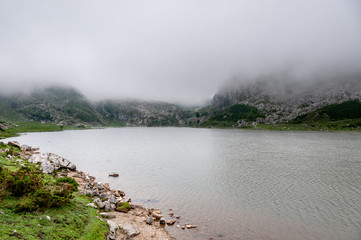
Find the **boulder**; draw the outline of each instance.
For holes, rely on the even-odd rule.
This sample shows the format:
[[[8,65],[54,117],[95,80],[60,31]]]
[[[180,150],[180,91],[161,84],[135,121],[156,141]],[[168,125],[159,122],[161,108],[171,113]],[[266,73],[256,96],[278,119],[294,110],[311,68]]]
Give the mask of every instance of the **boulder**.
[[[162,218],[164,217],[160,218],[160,224],[165,224],[166,223],[164,218]]]
[[[21,147],[20,143],[16,141],[10,141],[9,140],[8,145],[16,147],[20,149]]]
[[[152,214],[153,217],[157,219],[161,219],[163,216],[160,211],[153,211]]]
[[[89,203],[84,206],[92,207],[96,209],[98,207],[93,203]]]
[[[154,221],[152,217],[148,216],[146,220],[146,223],[150,225],[152,225],[152,224]]]
[[[125,195],[125,193],[123,191],[119,190],[118,189],[118,194],[122,197],[126,196]]]
[[[42,162],[40,168],[40,170],[44,173],[49,174],[53,173],[55,169],[53,165],[48,161],[44,161],[46,162]]]
[[[135,227],[131,225],[124,225],[120,224],[119,227],[124,230],[129,237],[132,237],[138,235],[140,233],[138,229]]]
[[[104,188],[104,187],[103,183],[99,182],[97,183],[97,187],[99,190],[103,190]]]
[[[108,239],[114,240],[116,237],[116,231],[119,227],[119,225],[115,223],[115,222],[111,220],[107,220],[107,222],[110,228],[109,230]]]
[[[110,195],[110,197],[108,199],[109,202],[113,204],[116,204],[117,202],[117,200],[115,196],[114,195]]]
[[[42,166],[43,164],[46,171],[46,172],[41,169],[44,173],[52,173],[54,170],[58,170],[60,168],[64,168],[72,170],[76,170],[76,166],[69,161],[55,154],[49,153],[36,153],[38,154],[33,154],[28,160],[29,162],[36,163],[41,163]],[[50,168],[48,167],[49,165],[53,165],[53,170],[50,172]]]
[[[99,198],[96,198],[92,201],[97,204],[100,209],[103,209],[105,207],[105,203],[100,200]]]
[[[106,204],[104,206],[104,211],[113,211],[116,207],[116,205],[109,202],[110,201],[106,201],[102,203]]]

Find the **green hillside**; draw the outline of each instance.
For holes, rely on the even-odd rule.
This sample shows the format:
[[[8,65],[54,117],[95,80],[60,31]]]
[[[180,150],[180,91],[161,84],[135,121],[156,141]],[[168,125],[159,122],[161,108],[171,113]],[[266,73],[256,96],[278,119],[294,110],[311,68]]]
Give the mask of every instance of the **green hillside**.
[[[212,117],[208,120],[201,124],[202,126],[225,127],[231,127],[238,123],[242,121],[251,122],[255,121],[258,118],[263,118],[265,117],[257,108],[243,104],[236,104],[229,107],[228,107],[222,111],[217,113]]]

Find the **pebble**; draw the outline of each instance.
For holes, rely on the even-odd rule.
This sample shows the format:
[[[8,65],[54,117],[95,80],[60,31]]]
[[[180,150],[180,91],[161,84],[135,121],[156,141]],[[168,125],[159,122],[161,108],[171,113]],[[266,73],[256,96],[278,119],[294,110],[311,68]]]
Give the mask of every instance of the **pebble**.
[[[170,225],[172,225],[176,223],[176,220],[172,219],[174,220],[167,220],[167,224]]]

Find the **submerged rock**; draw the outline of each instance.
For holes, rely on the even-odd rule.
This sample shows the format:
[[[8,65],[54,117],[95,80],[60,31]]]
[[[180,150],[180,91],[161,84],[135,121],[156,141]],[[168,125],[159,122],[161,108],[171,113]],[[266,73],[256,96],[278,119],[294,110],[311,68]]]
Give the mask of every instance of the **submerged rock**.
[[[167,220],[167,225],[174,225],[175,224],[177,220],[173,219],[171,220]]]

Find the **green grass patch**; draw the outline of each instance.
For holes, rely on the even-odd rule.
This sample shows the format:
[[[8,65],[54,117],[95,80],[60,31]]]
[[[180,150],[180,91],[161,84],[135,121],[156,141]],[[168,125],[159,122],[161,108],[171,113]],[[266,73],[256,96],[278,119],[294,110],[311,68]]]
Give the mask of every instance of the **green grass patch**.
[[[101,221],[96,217],[98,214],[96,210],[84,205],[90,201],[85,197],[74,194],[74,198],[70,202],[59,208],[48,209],[31,212],[25,212],[17,213],[6,207],[6,206],[14,200],[8,198],[0,200],[0,208],[4,213],[0,215],[0,239],[47,239],[51,240],[64,239],[76,239],[93,240],[104,239],[108,233],[108,227],[106,221]],[[13,234],[15,229],[18,234]],[[50,220],[46,219],[49,215]]]
[[[218,113],[207,121],[203,123],[202,122],[202,126],[208,127],[212,127],[223,128],[231,127],[237,123],[239,121],[246,120],[244,121],[250,122],[254,121],[258,118],[263,118],[265,117],[257,108],[243,104],[236,104],[229,107]]]
[[[78,184],[71,178],[58,178],[52,175],[44,174],[38,170],[38,165],[29,163],[25,160],[15,156],[10,159],[6,159],[11,148],[13,154],[17,149],[5,144],[0,143],[0,149],[3,151],[8,148],[8,152],[0,152],[0,239],[81,239],[88,240],[105,239],[109,229],[107,223],[98,219],[99,214],[96,209],[84,206],[92,200],[84,196],[78,195],[74,187]],[[23,160],[20,162],[15,160]]]
[[[118,203],[117,206],[117,211],[124,212],[128,212],[130,210],[130,206],[128,202],[120,202],[122,203]]]
[[[54,123],[47,123],[37,122],[33,121],[35,122],[19,122],[13,123],[17,125],[4,130],[4,131],[0,132],[0,139],[16,136],[20,133],[31,132],[50,132],[54,131],[73,130],[83,129],[87,129],[91,128],[84,125],[74,126],[60,126]]]
[[[314,111],[297,117],[292,123],[298,124],[301,123],[312,123],[319,122],[334,121],[338,121],[354,119],[361,119],[361,102],[357,99],[353,100],[347,101],[339,104],[333,104],[326,106]],[[342,124],[342,122],[339,123]]]

